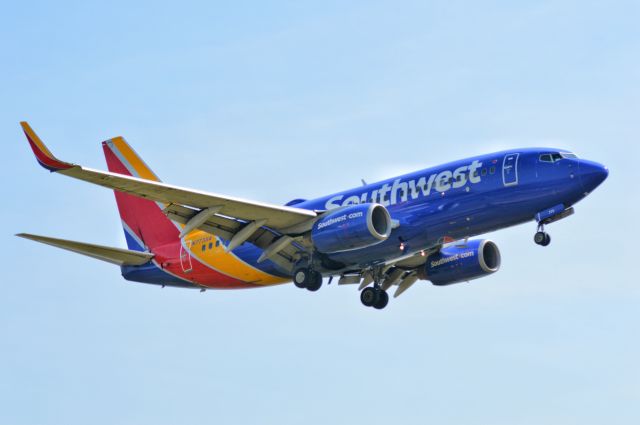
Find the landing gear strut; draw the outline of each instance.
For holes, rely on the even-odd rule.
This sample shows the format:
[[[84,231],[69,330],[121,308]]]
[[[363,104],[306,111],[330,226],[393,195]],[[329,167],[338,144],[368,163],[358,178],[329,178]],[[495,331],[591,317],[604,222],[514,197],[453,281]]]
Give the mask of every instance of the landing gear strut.
[[[539,245],[543,246],[547,246],[551,243],[551,238],[549,234],[544,231],[544,225],[540,223],[538,226],[538,231],[535,233],[534,238],[534,242]]]
[[[388,303],[389,299],[388,293],[381,288],[381,284],[383,276],[383,273],[379,270],[374,270],[374,285],[371,287],[367,287],[362,290],[360,297],[362,304],[368,307],[373,307],[376,309],[382,309],[386,307]]]
[[[293,277],[293,281],[296,287],[301,288],[305,288],[310,291],[314,292],[318,290],[322,285],[322,274],[316,271],[310,267],[298,267],[294,272]]]

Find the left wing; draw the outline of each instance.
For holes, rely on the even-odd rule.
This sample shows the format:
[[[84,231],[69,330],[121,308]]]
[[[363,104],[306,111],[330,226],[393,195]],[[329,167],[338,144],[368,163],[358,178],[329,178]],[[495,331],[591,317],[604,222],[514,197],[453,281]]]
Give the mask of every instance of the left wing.
[[[300,232],[309,229],[317,216],[317,212],[293,207],[281,206],[236,198],[223,195],[183,188],[155,181],[87,168],[79,165],[62,161],[56,158],[40,139],[26,122],[20,122],[30,145],[39,163],[48,170],[115,190],[154,201],[170,205],[175,204],[193,208],[204,213],[197,219],[193,216],[192,228],[198,227],[193,225],[200,221],[204,222],[213,215],[218,215],[230,217],[242,220],[256,227],[267,226],[284,234],[291,231]]]

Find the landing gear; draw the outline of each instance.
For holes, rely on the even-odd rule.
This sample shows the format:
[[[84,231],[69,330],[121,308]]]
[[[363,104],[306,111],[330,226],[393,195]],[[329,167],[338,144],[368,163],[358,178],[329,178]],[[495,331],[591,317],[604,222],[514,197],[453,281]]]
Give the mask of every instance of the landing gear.
[[[294,271],[293,277],[293,281],[296,287],[301,288],[305,288],[313,292],[318,290],[322,285],[322,275],[318,272],[309,267],[300,267]]]
[[[373,307],[376,309],[382,309],[387,306],[389,299],[388,293],[383,289],[381,288],[381,284],[384,274],[381,269],[372,271],[374,278],[374,285],[371,287],[367,287],[362,290],[360,297],[362,304],[368,307]]]
[[[547,246],[551,243],[551,238],[549,234],[543,231],[538,231],[534,236],[534,242],[539,245],[543,246]]]
[[[307,285],[307,290],[314,292],[320,289],[321,285],[322,287],[323,279],[321,273],[312,270],[311,275],[311,279],[310,281]]]
[[[378,293],[378,298],[376,302],[373,306],[376,309],[382,309],[386,307],[389,301],[389,297],[387,292],[381,289],[380,289]]]
[[[377,309],[382,309],[386,307],[389,301],[389,297],[387,292],[379,288],[372,287],[368,287],[361,291],[360,299],[363,304],[368,307],[373,307]]]
[[[375,288],[371,287],[366,287],[368,288],[363,289],[361,293],[360,297],[362,304],[366,306],[367,307],[373,307],[376,302],[378,298],[378,292]]]
[[[541,222],[538,225],[538,230],[534,236],[534,242],[539,245],[543,246],[547,246],[551,243],[551,238],[549,234],[544,231],[544,224],[545,223]]]
[[[310,280],[310,268],[302,267],[295,270],[293,276],[293,281],[296,287],[301,288],[306,288],[308,283]]]

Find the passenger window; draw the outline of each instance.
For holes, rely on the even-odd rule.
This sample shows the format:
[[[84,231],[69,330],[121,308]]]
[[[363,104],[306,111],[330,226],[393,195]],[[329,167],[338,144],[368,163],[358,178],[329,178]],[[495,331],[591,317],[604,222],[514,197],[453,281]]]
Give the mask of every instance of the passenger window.
[[[485,168],[484,167],[481,171],[481,175],[484,176],[488,175],[487,174],[487,169]]]
[[[542,162],[553,162],[550,154],[542,154],[544,155],[540,155],[539,160]]]
[[[204,252],[206,248],[206,246],[204,243],[201,248],[202,251]]]
[[[213,248],[213,244],[211,241],[208,246],[209,249],[212,249]]]
[[[478,171],[476,170],[474,170],[472,174],[473,177],[478,177]]]
[[[494,174],[496,170],[497,169],[493,166],[491,167],[490,168],[490,174]]]
[[[218,240],[217,239],[215,245],[216,243],[216,247],[218,247],[220,245],[220,241]]]

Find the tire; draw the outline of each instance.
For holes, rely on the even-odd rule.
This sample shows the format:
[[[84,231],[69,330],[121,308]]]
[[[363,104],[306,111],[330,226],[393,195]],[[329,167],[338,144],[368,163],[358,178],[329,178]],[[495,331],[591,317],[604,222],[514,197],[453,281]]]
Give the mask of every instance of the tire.
[[[323,279],[321,273],[315,272],[317,271],[312,271],[310,274],[309,282],[307,284],[306,288],[310,291],[314,292],[320,289],[321,285],[322,287]]]
[[[378,291],[377,291],[372,287],[368,287],[364,289],[363,289],[361,293],[360,297],[362,304],[368,307],[374,306],[378,299]]]
[[[546,247],[547,246],[550,244],[551,240],[551,238],[549,234],[545,233],[545,238],[541,245]]]
[[[295,270],[293,276],[293,281],[296,287],[301,288],[306,288],[309,283],[310,273],[310,269],[302,267]]]
[[[380,290],[378,294],[378,298],[374,306],[375,309],[384,309],[387,305],[389,301],[389,297],[387,292],[383,290]]]
[[[544,243],[548,235],[544,232],[540,231],[534,234],[534,242],[539,245],[544,245]]]

